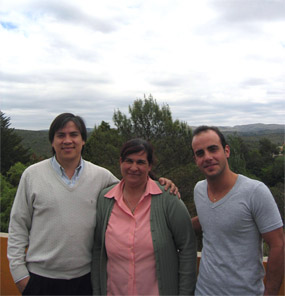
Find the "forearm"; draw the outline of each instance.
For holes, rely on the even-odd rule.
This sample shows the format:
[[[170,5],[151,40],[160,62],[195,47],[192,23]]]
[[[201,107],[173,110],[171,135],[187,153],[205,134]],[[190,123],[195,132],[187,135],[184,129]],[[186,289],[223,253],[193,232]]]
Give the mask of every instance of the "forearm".
[[[265,290],[264,295],[278,295],[282,282],[284,275],[284,250],[282,246],[274,248],[270,249],[267,265],[266,271],[266,275]]]
[[[197,269],[197,259],[196,244],[195,246],[191,246],[190,250],[183,250],[179,252],[179,295],[194,295],[197,273],[196,275]]]
[[[202,232],[202,228],[200,223],[199,220],[198,216],[194,217],[191,219],[193,227],[194,230],[196,235],[200,234]]]
[[[29,272],[26,265],[26,250],[29,244],[29,235],[28,230],[24,227],[26,223],[17,220],[16,214],[11,216],[11,220],[10,221],[8,241],[7,256],[9,260],[10,271],[15,282],[28,276],[29,276]]]

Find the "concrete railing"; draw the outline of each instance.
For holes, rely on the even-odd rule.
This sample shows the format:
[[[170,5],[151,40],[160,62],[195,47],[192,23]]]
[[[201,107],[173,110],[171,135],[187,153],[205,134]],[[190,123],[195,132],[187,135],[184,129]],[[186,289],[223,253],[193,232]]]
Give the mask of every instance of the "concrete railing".
[[[13,281],[12,277],[10,273],[8,260],[7,257],[7,244],[8,234],[6,233],[0,233],[1,245],[1,268],[0,273],[1,277],[0,282],[1,288],[0,295],[20,295],[20,294],[15,285]],[[284,278],[283,281],[281,288],[279,292],[279,295],[285,295],[284,292]],[[265,257],[263,263],[266,268],[267,261]],[[200,257],[200,253],[198,253],[198,265],[199,263]]]

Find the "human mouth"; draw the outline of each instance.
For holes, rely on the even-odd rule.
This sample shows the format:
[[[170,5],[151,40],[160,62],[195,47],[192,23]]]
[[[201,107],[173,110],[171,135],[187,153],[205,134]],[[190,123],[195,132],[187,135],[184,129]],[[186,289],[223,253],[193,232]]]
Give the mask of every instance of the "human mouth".
[[[70,151],[74,149],[76,147],[63,147],[62,150],[66,151]]]
[[[216,164],[208,164],[204,166],[204,169],[207,169],[215,167],[215,166],[219,164],[214,163]]]

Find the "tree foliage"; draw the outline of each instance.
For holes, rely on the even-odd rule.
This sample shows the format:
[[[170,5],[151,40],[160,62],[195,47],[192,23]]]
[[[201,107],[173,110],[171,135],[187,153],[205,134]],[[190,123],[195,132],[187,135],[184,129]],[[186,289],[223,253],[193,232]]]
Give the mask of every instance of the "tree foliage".
[[[276,145],[272,143],[269,139],[265,138],[259,140],[259,152],[265,164],[269,164],[273,162],[273,156],[274,154],[278,154],[278,150]]]
[[[17,162],[17,163],[10,167],[10,168],[7,173],[7,179],[11,185],[15,187],[18,186],[22,173],[23,173],[27,166],[21,163],[22,162]]]
[[[5,116],[0,110],[1,124],[1,172],[4,176],[11,166],[17,162],[21,162],[25,164],[29,162],[30,158],[30,154],[29,150],[23,147],[21,143],[22,139],[15,133],[13,128],[10,128],[10,118]]]
[[[8,232],[8,228],[10,215],[11,208],[13,203],[17,188],[10,184],[5,177],[1,174],[0,175],[0,185],[1,191],[0,202],[1,206],[0,221],[0,231],[3,232]]]
[[[132,106],[129,106],[130,119],[119,110],[114,113],[113,117],[114,123],[117,128],[119,133],[124,141],[134,138],[142,138],[151,142],[154,147],[157,158],[157,163],[155,167],[154,172],[159,175],[166,175],[180,166],[184,165],[192,160],[191,144],[192,136],[192,130],[187,124],[178,120],[173,121],[169,106],[164,104],[160,107],[151,95],[147,98],[135,100]]]
[[[169,128],[172,124],[172,118],[169,106],[164,104],[161,108],[159,106],[150,94],[149,98],[144,97],[144,99],[138,99],[134,101],[133,106],[129,106],[129,112],[131,116],[130,118],[123,114],[122,114],[120,110],[116,111],[113,116],[113,121],[119,132],[125,140],[127,140],[138,137],[142,138],[149,141],[153,141],[153,139],[160,138],[164,137],[167,133]]]
[[[120,179],[119,156],[121,147],[124,142],[132,138],[140,137],[150,141],[154,147],[157,160],[154,170],[157,176],[163,176],[173,180],[179,189],[183,200],[192,216],[197,215],[193,200],[193,190],[196,183],[204,177],[193,162],[191,149],[192,131],[187,124],[178,120],[173,120],[169,106],[165,104],[159,106],[153,96],[147,98],[137,99],[129,108],[129,117],[118,110],[114,112],[113,118],[116,128],[111,128],[107,122],[102,121],[99,126],[95,126],[93,131],[86,143],[83,158],[108,169]],[[284,156],[276,156],[276,145],[266,138],[259,140],[258,145],[252,146],[243,138],[235,134],[227,136],[231,151],[229,162],[232,171],[263,181],[270,189],[275,199],[284,221]],[[14,130],[10,128],[10,119],[1,112],[1,141],[2,147],[1,156],[2,164],[1,187],[1,231],[7,232],[10,212],[20,177],[29,160],[29,153],[21,145],[21,138],[14,134]],[[41,160],[35,157],[31,162],[36,162]]]
[[[237,173],[246,175],[246,161],[245,159],[248,152],[247,148],[242,139],[242,138],[236,135],[232,135],[228,136],[227,141],[230,147],[230,152],[229,165],[231,169],[232,170]]]
[[[83,156],[86,160],[90,161],[95,164],[102,166],[106,168],[112,172],[118,177],[120,177],[119,162],[120,148],[122,144],[122,139],[117,130],[110,127],[109,123],[102,121],[98,127],[95,127],[86,144],[85,144]]]

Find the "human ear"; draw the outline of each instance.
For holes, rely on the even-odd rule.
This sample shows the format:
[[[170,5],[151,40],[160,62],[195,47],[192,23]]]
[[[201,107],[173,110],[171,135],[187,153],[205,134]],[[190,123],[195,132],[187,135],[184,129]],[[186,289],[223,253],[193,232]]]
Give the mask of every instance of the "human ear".
[[[230,156],[230,146],[228,145],[226,145],[224,150],[225,152],[226,157],[229,158]]]

